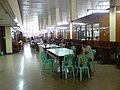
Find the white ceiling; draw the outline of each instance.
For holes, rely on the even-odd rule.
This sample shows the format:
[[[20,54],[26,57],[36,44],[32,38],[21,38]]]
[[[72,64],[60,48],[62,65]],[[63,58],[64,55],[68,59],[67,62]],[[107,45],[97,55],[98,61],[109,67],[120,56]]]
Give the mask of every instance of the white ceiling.
[[[16,26],[17,25],[14,21],[15,16],[14,13],[13,13],[11,8],[7,0],[0,0],[0,26]]]
[[[47,20],[46,21],[46,26],[48,23],[47,24],[48,20],[48,15],[49,15],[53,16],[51,17],[52,21],[52,25],[56,24],[55,15],[56,17],[55,12],[55,8],[59,8],[60,10],[60,20],[61,22],[65,20],[69,20],[70,18],[70,0],[18,0],[20,5],[21,13],[23,21],[23,25],[24,23],[26,24],[26,28],[24,29],[32,29],[32,26],[28,26],[32,24],[34,26],[38,25],[39,28],[40,24],[43,24],[43,19]],[[15,15],[14,15],[12,10],[9,4],[8,5],[8,0],[0,0],[0,26],[13,26],[17,24],[12,20],[15,18]],[[102,1],[110,1],[108,0],[77,0],[77,13],[78,11],[77,16],[79,17],[77,18],[82,17],[88,14],[87,11],[87,9],[97,8],[96,7],[97,2]],[[116,4],[120,4],[120,0],[116,0]],[[5,7],[2,7],[3,5]],[[16,8],[16,6],[13,7]],[[113,1],[115,0],[110,0]],[[8,13],[5,12],[7,11]],[[2,3],[2,6],[1,5]],[[34,30],[34,27],[33,28]]]
[[[59,8],[60,10],[60,20],[61,22],[65,20],[69,20],[70,18],[70,0],[19,0],[20,6],[22,13],[23,18],[23,22],[27,23],[30,22],[34,23],[38,22],[43,23],[43,19],[46,19],[46,22],[48,22],[48,15],[51,15],[52,25],[56,24],[55,21],[56,23],[55,16],[56,16],[55,13],[55,8]],[[77,15],[78,17],[82,17],[88,14],[87,11],[87,9],[91,9],[96,8],[96,4],[101,0],[77,0],[77,6],[76,6],[78,14]],[[108,1],[110,0],[106,0],[104,1]]]

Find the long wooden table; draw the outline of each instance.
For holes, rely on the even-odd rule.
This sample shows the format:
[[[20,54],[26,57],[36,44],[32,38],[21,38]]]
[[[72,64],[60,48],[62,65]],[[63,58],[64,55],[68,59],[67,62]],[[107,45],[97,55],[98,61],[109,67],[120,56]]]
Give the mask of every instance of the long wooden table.
[[[47,53],[51,56],[57,58],[55,59],[59,60],[60,72],[60,78],[64,78],[62,76],[62,65],[63,57],[68,54],[74,54],[73,51],[73,50],[66,48],[57,48],[53,49],[47,49]]]

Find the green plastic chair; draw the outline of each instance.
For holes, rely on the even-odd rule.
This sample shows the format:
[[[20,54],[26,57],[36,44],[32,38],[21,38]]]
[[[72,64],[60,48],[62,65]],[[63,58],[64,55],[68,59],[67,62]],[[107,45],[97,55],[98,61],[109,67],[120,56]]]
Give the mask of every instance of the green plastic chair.
[[[96,68],[95,70],[94,60],[91,60],[93,61],[89,62],[91,70],[91,71],[95,72]],[[95,48],[94,50],[93,48],[92,51],[95,59],[96,52]]]
[[[71,50],[75,51],[76,50],[75,46],[71,46]]]
[[[45,70],[45,66],[48,65],[50,65],[50,71],[53,72],[53,65],[54,59],[52,58],[47,58],[47,56],[44,50],[40,52],[40,59],[42,60],[41,73]]]
[[[63,66],[63,70],[65,74],[65,79],[67,79],[67,72],[69,69],[71,73],[72,72],[74,78],[75,78],[74,67],[74,62],[73,64],[74,61],[72,60],[76,60],[75,59],[74,55],[75,56],[74,54],[69,54],[64,56]]]
[[[80,80],[82,80],[82,76],[85,69],[86,74],[87,72],[88,78],[89,80],[90,78],[90,74],[88,64],[88,58],[91,56],[89,54],[86,54],[78,56],[78,62],[76,75],[78,76],[78,70],[80,72],[79,76],[80,74]],[[82,61],[82,64],[79,63]]]

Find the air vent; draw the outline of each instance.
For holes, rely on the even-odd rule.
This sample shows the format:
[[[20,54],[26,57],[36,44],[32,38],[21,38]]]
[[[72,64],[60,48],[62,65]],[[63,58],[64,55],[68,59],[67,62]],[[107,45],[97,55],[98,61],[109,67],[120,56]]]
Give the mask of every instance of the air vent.
[[[0,26],[10,26],[10,24],[0,24]]]
[[[41,1],[28,1],[26,2],[33,3],[44,3]]]

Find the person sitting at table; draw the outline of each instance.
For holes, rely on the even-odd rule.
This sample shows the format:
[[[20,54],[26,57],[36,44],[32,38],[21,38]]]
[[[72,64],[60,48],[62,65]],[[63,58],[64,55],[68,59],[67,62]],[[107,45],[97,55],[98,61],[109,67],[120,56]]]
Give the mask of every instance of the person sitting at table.
[[[75,51],[76,50],[75,46],[73,42],[71,42],[71,50]]]
[[[91,48],[89,44],[87,43],[89,42],[85,42],[85,53],[89,53],[90,55],[89,61],[92,62],[90,61],[94,60],[94,56]]]
[[[75,53],[75,55],[79,56],[83,54],[85,54],[84,50],[82,46],[83,45],[76,45],[75,48],[76,48]]]
[[[85,49],[85,53],[89,54],[88,53],[90,54],[90,58],[87,60],[89,60],[88,67],[89,65],[89,70],[91,75],[89,76],[92,76],[93,75],[92,70],[91,66],[90,68],[90,63],[94,60],[94,56],[91,48],[89,44],[87,43],[89,42],[85,42],[85,47],[86,45]]]
[[[60,47],[65,47],[65,44],[62,42],[64,42],[63,38],[59,44]]]
[[[18,44],[19,45],[21,50],[23,49],[23,43],[22,39],[19,39]]]
[[[43,43],[47,43],[47,39],[45,38],[43,42]]]

